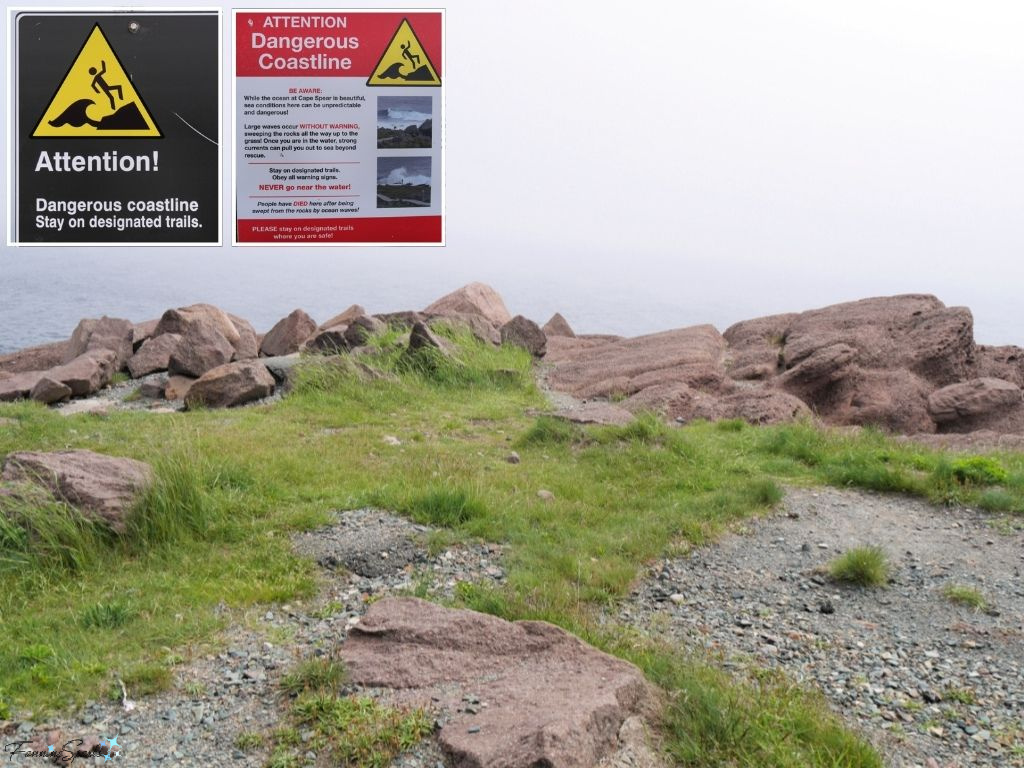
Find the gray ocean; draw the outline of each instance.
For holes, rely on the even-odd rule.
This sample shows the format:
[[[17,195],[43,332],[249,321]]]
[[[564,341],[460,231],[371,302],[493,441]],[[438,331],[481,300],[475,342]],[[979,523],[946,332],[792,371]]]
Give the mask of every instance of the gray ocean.
[[[976,340],[986,344],[1024,344],[1024,312],[1013,286],[979,286],[961,281],[942,284],[864,276],[855,281],[848,275],[829,280],[818,273],[788,276],[783,282],[771,265],[758,268],[664,260],[589,260],[584,256],[536,256],[528,260],[501,255],[457,260],[445,248],[313,249],[292,250],[244,249],[118,248],[85,250],[21,248],[0,251],[0,353],[68,337],[80,318],[110,315],[138,322],[158,317],[165,309],[204,301],[249,319],[259,331],[266,331],[280,318],[299,306],[321,322],[356,302],[373,312],[418,309],[463,284],[476,280],[492,284],[502,295],[511,311],[543,323],[558,310],[578,332],[635,335],[708,322],[723,330],[736,321],[767,314],[808,309],[867,296],[915,292],[933,292],[948,305],[967,305],[974,311]]]

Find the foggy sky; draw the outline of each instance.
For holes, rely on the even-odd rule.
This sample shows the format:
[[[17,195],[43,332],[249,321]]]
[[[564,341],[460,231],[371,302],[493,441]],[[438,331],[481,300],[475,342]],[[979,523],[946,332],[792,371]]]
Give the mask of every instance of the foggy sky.
[[[979,342],[1024,344],[1024,215],[1024,6],[1016,2],[724,0],[665,3],[491,2],[447,2],[445,55],[447,245],[443,248],[9,248],[0,251],[0,324],[25,342],[38,341],[61,264],[70,259],[93,266],[85,282],[58,293],[82,315],[105,312],[141,320],[169,306],[204,300],[250,316],[261,330],[298,305],[324,315],[358,301],[373,311],[423,306],[438,295],[474,278],[495,285],[511,308],[542,322],[557,309],[583,330],[635,333],[709,321],[721,329],[740,319],[886,293],[928,292],[974,311]],[[224,243],[230,243],[230,14],[225,14]],[[287,3],[251,2],[240,8],[288,7]],[[47,328],[52,337],[72,330]],[[390,7],[362,1],[359,8]]]

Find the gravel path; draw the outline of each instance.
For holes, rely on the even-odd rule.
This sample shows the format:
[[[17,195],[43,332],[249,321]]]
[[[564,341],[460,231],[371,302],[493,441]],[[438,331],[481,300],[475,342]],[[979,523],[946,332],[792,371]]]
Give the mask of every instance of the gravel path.
[[[679,559],[659,561],[619,611],[618,620],[724,655],[728,667],[777,667],[806,684],[819,687],[842,715],[874,739],[892,767],[1024,766],[1024,534],[969,510],[942,510],[913,499],[830,489],[791,490],[778,511]],[[17,723],[6,732],[4,742],[26,739],[56,740],[48,732],[57,728],[67,739],[116,735],[129,764],[146,767],[264,765],[269,751],[258,742],[287,721],[277,682],[292,665],[311,655],[329,655],[371,600],[385,594],[410,593],[437,599],[451,597],[462,580],[502,584],[501,546],[490,544],[453,545],[430,554],[430,529],[376,509],[339,513],[332,525],[294,537],[296,551],[317,561],[326,570],[317,598],[234,617],[215,648],[198,649],[176,669],[174,689],[138,701],[129,713],[116,702],[92,702],[76,715],[45,724]],[[820,569],[843,549],[863,544],[882,544],[895,567],[889,588],[872,590],[841,587],[829,582]],[[950,583],[974,586],[992,603],[987,613],[953,604],[941,592]],[[430,741],[398,759],[394,768],[444,768],[444,758]],[[242,750],[235,743],[245,733],[258,744]],[[323,756],[307,752],[309,765]]]
[[[839,713],[875,740],[890,766],[1024,766],[1024,532],[994,525],[992,518],[966,509],[939,509],[915,499],[832,489],[790,490],[778,513],[679,559],[660,561],[622,609],[618,619],[725,655],[730,666],[779,667],[794,678],[821,689]],[[822,567],[848,547],[880,544],[888,553],[894,574],[888,589],[868,589],[835,585],[822,572]],[[952,603],[942,592],[948,584],[968,585],[980,591],[992,607],[986,612]]]
[[[383,595],[413,592],[432,599],[451,598],[458,583],[465,581],[499,583],[506,577],[500,565],[501,547],[491,544],[456,545],[430,556],[426,542],[430,529],[379,510],[357,510],[338,514],[334,524],[295,537],[296,551],[316,559],[327,569],[317,598],[237,617],[219,639],[218,648],[200,651],[176,669],[174,689],[135,701],[132,712],[115,702],[91,702],[74,717],[63,717],[46,724],[18,723],[3,734],[2,743],[34,739],[43,750],[49,744],[73,738],[92,739],[117,735],[127,765],[150,768],[264,765],[269,754],[266,745],[240,750],[235,742],[242,733],[265,737],[287,722],[286,705],[277,687],[282,674],[305,657],[328,655],[372,599]],[[396,761],[395,768],[437,768],[444,759],[431,741]],[[76,760],[75,765],[104,763],[98,758]],[[318,761],[314,752],[306,753],[310,766]]]

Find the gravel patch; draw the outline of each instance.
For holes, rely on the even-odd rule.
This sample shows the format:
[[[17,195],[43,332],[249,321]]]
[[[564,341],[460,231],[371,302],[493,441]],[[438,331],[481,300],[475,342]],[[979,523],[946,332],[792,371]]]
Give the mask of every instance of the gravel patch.
[[[843,717],[877,743],[889,766],[1024,766],[1024,532],[994,525],[992,517],[967,509],[939,509],[916,499],[834,489],[790,490],[777,515],[753,522],[713,544],[676,559],[659,561],[620,611],[619,620],[724,656],[729,667],[779,668],[798,681],[819,688]],[[893,577],[887,588],[869,589],[836,585],[823,572],[829,561],[851,546],[878,545],[887,550]],[[977,589],[992,606],[985,612],[951,602],[942,591],[952,583]]]

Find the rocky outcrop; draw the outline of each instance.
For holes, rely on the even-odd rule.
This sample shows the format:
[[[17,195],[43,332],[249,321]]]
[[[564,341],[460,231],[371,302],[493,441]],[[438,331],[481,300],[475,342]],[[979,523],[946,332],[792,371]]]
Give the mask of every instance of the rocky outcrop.
[[[225,408],[239,405],[266,397],[273,393],[275,385],[274,378],[262,362],[254,360],[224,364],[209,371],[192,383],[184,399],[187,408],[194,408],[198,406],[213,408]]]
[[[561,314],[556,312],[541,329],[544,333],[546,337],[558,336],[571,338],[575,338],[576,335],[567,321]]]
[[[652,693],[638,668],[599,651],[553,625],[537,621],[511,622],[471,611],[449,609],[415,598],[388,598],[374,603],[338,649],[353,684],[389,688],[398,700],[432,705],[446,711],[436,738],[455,766],[482,768],[486,766],[555,766],[567,768],[591,768],[616,746],[620,728],[627,719],[650,710],[654,703]],[[480,698],[482,706],[476,711],[468,712],[462,697],[470,693]]]
[[[14,484],[27,483],[41,487],[57,498],[80,510],[85,516],[101,521],[116,532],[123,533],[126,529],[129,515],[133,506],[152,483],[153,475],[149,465],[132,459],[108,456],[85,450],[51,452],[23,452],[10,454],[5,461],[1,478],[5,482]]]
[[[704,325],[609,342],[597,340],[590,345],[578,338],[576,352],[565,356],[551,370],[548,381],[553,388],[584,398],[632,395],[654,385],[680,382],[695,388],[719,391],[725,380],[724,360],[725,340],[712,326]]]
[[[1006,409],[1020,404],[1022,399],[1021,387],[1010,382],[994,378],[980,378],[947,386],[934,392],[928,397],[927,408],[933,419],[940,424],[957,420],[962,418],[979,416]]]
[[[300,309],[295,309],[290,314],[278,321],[264,337],[260,345],[260,354],[269,357],[287,355],[297,352],[303,345],[317,330],[317,323],[306,313]]]
[[[500,330],[501,343],[517,346],[527,350],[534,357],[543,357],[546,351],[547,337],[536,323],[521,315],[517,315],[503,325]]]
[[[0,355],[0,373],[8,373],[12,374],[41,371],[54,367],[62,363],[68,344],[67,340],[53,343],[30,347],[5,355]]]
[[[501,296],[490,286],[477,282],[473,282],[435,301],[423,310],[424,315],[444,315],[468,313],[481,315],[495,326],[500,327],[512,319]]]

